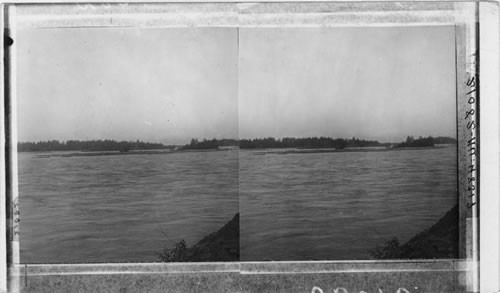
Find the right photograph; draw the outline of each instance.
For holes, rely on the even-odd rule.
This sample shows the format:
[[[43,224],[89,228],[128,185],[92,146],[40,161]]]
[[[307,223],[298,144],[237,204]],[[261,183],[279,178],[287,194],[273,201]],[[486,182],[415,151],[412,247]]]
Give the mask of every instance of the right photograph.
[[[283,261],[458,258],[457,124],[455,26],[424,26],[382,27],[239,28],[238,104],[239,114],[239,173],[240,261]]]

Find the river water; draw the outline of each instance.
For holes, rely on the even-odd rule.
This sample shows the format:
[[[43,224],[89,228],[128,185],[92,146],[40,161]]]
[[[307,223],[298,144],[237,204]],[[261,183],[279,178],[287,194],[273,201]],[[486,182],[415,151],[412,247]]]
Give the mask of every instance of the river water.
[[[241,260],[326,260],[369,259],[369,250],[395,237],[403,243],[436,222],[457,203],[457,178],[456,147],[438,149],[401,150],[377,152],[314,153],[310,154],[242,153],[240,163]]]
[[[457,180],[456,147],[374,152],[310,153],[305,154],[283,153],[279,150],[244,150],[103,156],[44,156],[49,153],[19,153],[19,188],[21,213],[20,238],[22,263],[135,262],[158,262],[158,252],[184,238],[190,247],[204,236],[221,228],[235,213],[240,212],[240,252],[242,260],[276,260],[365,259],[369,257],[368,251],[395,236],[403,242],[439,220],[457,201]]]

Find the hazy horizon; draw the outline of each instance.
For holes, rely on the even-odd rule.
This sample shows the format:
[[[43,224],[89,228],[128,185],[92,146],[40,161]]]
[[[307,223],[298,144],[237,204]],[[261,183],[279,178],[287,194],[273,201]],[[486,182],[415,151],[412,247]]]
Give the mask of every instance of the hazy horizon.
[[[145,143],[161,143],[165,145],[184,145],[190,143],[191,139],[204,140],[211,140],[215,137],[192,137],[184,142],[174,143],[170,144],[159,141],[149,141],[138,139],[127,139],[119,140],[108,138],[101,138],[75,139],[66,140],[56,139],[49,139],[34,141],[17,141],[20,143],[32,143],[48,141],[53,141],[66,142],[71,140],[78,141],[106,140],[124,141],[129,142],[134,142],[138,140]],[[407,138],[402,139],[399,141],[383,141],[375,139],[367,139],[367,138],[351,136],[352,137],[329,137],[327,138],[340,139],[344,139],[348,140],[354,138],[367,141],[371,140],[375,140],[381,143],[399,143],[405,140]],[[251,140],[256,139],[264,139],[270,137],[255,137],[251,138],[245,137],[240,138],[228,137],[224,137],[216,139],[220,140],[226,139],[229,140],[242,140],[247,139]],[[285,138],[310,138],[308,137],[271,137],[277,140],[281,140]],[[456,139],[456,136],[436,135],[438,136],[431,136],[435,138],[440,137],[450,137]],[[411,136],[416,139],[420,137],[411,134],[407,136]],[[429,136],[419,136],[423,138]],[[319,138],[320,136],[316,136]]]
[[[166,144],[186,144],[193,138],[202,139],[284,137],[310,137],[355,138],[385,142],[400,142],[408,136],[456,136],[455,49],[453,26],[429,26],[425,27],[272,28],[236,28],[83,29],[26,29],[17,31],[17,67],[18,141],[26,141],[111,139],[116,140],[155,142]]]

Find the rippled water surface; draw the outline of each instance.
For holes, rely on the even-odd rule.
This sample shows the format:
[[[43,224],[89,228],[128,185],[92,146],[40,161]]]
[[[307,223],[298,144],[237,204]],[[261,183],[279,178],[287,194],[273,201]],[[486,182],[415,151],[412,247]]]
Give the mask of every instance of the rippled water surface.
[[[188,245],[193,245],[206,235],[218,230],[238,212],[238,152],[200,152],[142,155],[127,155],[80,157],[58,157],[40,158],[38,153],[19,153],[19,190],[22,221],[20,227],[21,259],[22,263],[111,262],[143,262],[158,261],[158,254],[164,246],[170,247],[176,240],[185,239]]]
[[[400,150],[395,151],[295,154],[284,154],[242,151],[240,157],[240,194],[241,260],[315,260],[338,259],[367,259],[369,250],[396,236],[403,242],[437,222],[457,201],[456,147],[438,149]]]
[[[22,218],[21,227],[21,262],[26,263],[118,262],[144,262],[157,261],[160,249],[184,238],[190,247],[204,236],[219,229],[240,210],[241,259],[248,260],[367,259],[369,250],[395,236],[405,241],[434,223],[456,203],[456,148],[450,148],[375,152],[284,154],[267,151],[247,151],[193,152],[162,154],[73,157],[40,157],[40,153],[19,153],[19,189]]]

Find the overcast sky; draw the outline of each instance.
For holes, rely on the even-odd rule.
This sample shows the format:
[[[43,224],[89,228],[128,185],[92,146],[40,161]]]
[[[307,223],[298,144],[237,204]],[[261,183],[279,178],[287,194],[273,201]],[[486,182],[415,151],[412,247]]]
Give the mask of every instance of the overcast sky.
[[[240,137],[278,136],[306,136],[357,137],[375,139],[383,141],[400,141],[408,135],[422,136],[433,135],[456,136],[455,53],[453,27],[379,27],[365,28],[241,29],[240,34],[240,70],[239,81]]]
[[[238,137],[237,96],[237,29],[212,28],[208,29],[191,28],[183,29],[128,29],[43,29],[18,32],[18,140],[25,141],[56,139],[96,139],[139,140],[169,143],[184,143],[192,137]]]
[[[376,28],[305,28],[301,29],[245,28],[239,31],[239,47],[237,30],[232,28],[106,29],[52,29],[19,31],[16,42],[18,56],[18,136],[20,141],[87,139],[141,140],[168,143],[185,143],[192,138],[237,138],[303,136],[357,137],[387,141],[400,141],[408,135],[456,136],[454,27],[380,27]]]

